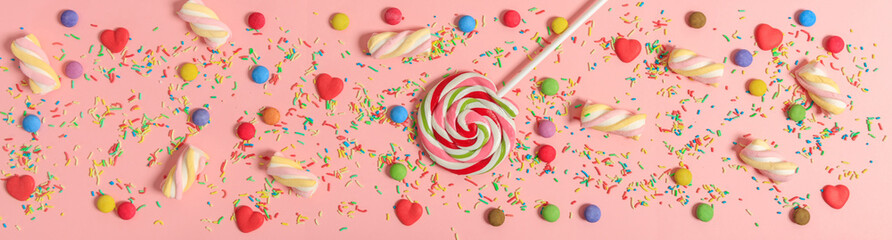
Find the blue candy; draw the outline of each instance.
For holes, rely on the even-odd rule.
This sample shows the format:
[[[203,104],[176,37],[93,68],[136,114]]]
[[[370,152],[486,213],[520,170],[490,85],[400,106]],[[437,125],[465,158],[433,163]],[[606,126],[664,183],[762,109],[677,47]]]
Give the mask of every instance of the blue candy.
[[[458,26],[459,30],[466,33],[470,32],[474,30],[476,26],[476,20],[472,17],[468,15],[465,15],[460,18],[458,22]]]
[[[392,121],[396,123],[402,123],[406,121],[408,117],[408,113],[406,108],[402,106],[394,106],[390,111],[390,112],[389,116]]]
[[[814,25],[816,21],[816,15],[813,11],[809,10],[804,10],[799,14],[798,19],[799,24],[806,27],[809,27]]]
[[[22,121],[22,125],[24,130],[30,133],[36,133],[41,127],[41,121],[39,117],[35,115],[31,114],[24,117]]]
[[[208,125],[210,116],[208,111],[204,108],[200,108],[193,111],[191,118],[191,120],[195,125],[200,126]]]
[[[737,51],[736,51],[733,56],[733,62],[737,65],[741,67],[747,67],[751,65],[753,61],[753,57],[752,53],[745,49],[741,49]]]
[[[594,223],[599,221],[601,217],[601,211],[599,207],[593,204],[590,204],[585,207],[583,215],[584,215],[585,220],[591,223]]]
[[[60,18],[60,22],[61,22],[63,26],[68,27],[70,28],[75,26],[78,22],[79,18],[77,13],[75,11],[71,10],[66,10],[61,14]]]
[[[270,73],[268,69],[266,67],[262,66],[255,66],[252,72],[252,78],[255,83],[262,84],[268,81],[270,77]]]

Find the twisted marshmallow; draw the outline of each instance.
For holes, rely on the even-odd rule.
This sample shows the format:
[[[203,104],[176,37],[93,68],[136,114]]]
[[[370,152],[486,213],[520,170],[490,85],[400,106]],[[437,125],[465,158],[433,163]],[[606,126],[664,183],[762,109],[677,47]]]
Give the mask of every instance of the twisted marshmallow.
[[[772,147],[762,140],[754,140],[739,152],[739,156],[745,164],[752,166],[764,175],[773,180],[779,182],[788,180],[788,178],[797,172],[798,167],[795,163],[784,161],[780,153],[774,151]]]
[[[18,60],[21,71],[29,78],[29,86],[35,94],[45,94],[60,87],[59,77],[49,64],[49,60],[46,54],[41,48],[39,41],[32,33],[27,36],[14,40],[11,45],[11,51]]]
[[[514,146],[515,134],[514,118],[518,112],[513,103],[496,95],[494,84],[482,75],[472,72],[467,72],[454,75],[439,82],[426,96],[418,112],[418,138],[432,160],[449,171],[459,175],[484,173],[491,170],[507,157]]]
[[[827,112],[833,114],[838,114],[842,112],[847,105],[845,101],[846,95],[840,94],[840,90],[836,82],[829,78],[826,72],[818,66],[816,61],[812,61],[799,68],[796,73],[796,79],[800,86],[806,90],[811,100]]]
[[[198,35],[205,38],[205,40],[208,44],[218,48],[225,43],[231,37],[231,31],[226,24],[220,20],[213,10],[205,6],[201,0],[188,0],[177,13],[179,17],[190,24],[192,30]]]
[[[676,48],[669,54],[668,63],[668,67],[674,72],[683,76],[686,76],[705,84],[713,85],[717,84],[723,74],[724,65],[703,56],[697,54],[691,50]]]
[[[317,176],[304,170],[302,166],[297,162],[287,158],[282,154],[277,152],[272,158],[267,169],[267,174],[271,175],[278,182],[291,188],[299,195],[305,197],[310,197],[317,189],[318,185]]]
[[[620,109],[616,109],[604,104],[594,103],[587,101],[580,114],[581,126],[585,128],[590,127],[599,131],[616,134],[631,138],[637,140],[640,136],[646,121],[646,115],[633,113],[629,111]]]
[[[171,169],[166,178],[163,182],[161,188],[164,195],[169,198],[181,199],[184,192],[188,190],[192,186],[198,175],[203,169],[209,158],[207,154],[201,150],[190,145],[183,145],[179,155],[176,159],[176,163]]]
[[[431,37],[429,28],[423,28],[415,31],[410,30],[399,32],[385,32],[372,35],[368,42],[369,53],[375,58],[381,59],[402,56],[407,56],[428,55],[431,51]]]

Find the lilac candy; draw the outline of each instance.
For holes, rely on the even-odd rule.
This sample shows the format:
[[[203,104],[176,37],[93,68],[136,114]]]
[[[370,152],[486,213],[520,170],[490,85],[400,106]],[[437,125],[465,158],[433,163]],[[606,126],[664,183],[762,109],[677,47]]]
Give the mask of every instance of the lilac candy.
[[[543,119],[538,121],[537,128],[537,133],[542,136],[548,138],[553,137],[556,131],[556,129],[555,125],[552,121],[545,119]]]
[[[60,20],[61,24],[66,27],[70,27],[69,28],[73,27],[77,24],[79,19],[78,15],[75,11],[71,10],[65,10],[65,11],[61,13]]]
[[[733,62],[737,65],[741,67],[747,67],[751,65],[753,61],[753,57],[752,53],[745,49],[740,49],[734,53],[733,60]]]
[[[79,78],[84,72],[83,67],[79,62],[75,61],[70,61],[66,66],[64,70],[64,73],[68,78],[75,79]]]

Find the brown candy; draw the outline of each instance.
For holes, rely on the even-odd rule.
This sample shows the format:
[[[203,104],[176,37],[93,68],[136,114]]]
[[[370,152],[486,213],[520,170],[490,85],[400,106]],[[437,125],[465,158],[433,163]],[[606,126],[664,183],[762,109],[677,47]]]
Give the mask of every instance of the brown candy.
[[[698,29],[704,27],[706,23],[706,15],[701,12],[697,11],[692,13],[688,16],[687,23],[690,27]]]
[[[505,214],[502,210],[498,209],[493,209],[489,211],[487,218],[488,223],[492,225],[493,226],[500,226],[504,223],[505,219]]]
[[[810,218],[810,214],[808,210],[805,209],[800,207],[801,208],[795,208],[792,212],[792,221],[797,224],[801,225],[805,225],[809,222]]]
[[[280,114],[278,110],[274,108],[270,107],[267,107],[261,112],[262,116],[262,121],[267,124],[270,125],[274,125],[278,123],[280,119]]]

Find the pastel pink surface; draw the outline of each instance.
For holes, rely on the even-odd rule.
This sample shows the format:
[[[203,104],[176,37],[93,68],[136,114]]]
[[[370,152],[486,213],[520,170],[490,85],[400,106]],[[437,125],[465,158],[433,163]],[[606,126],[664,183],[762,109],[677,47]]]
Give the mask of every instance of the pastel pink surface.
[[[380,232],[398,233],[397,238],[424,236],[434,239],[525,239],[602,237],[608,239],[651,239],[685,235],[693,239],[762,239],[792,236],[805,239],[845,239],[889,236],[892,213],[877,204],[889,201],[889,168],[882,138],[887,134],[874,128],[875,140],[866,135],[865,116],[891,117],[887,103],[892,84],[877,75],[864,74],[868,94],[851,85],[836,71],[841,89],[857,100],[856,108],[830,120],[819,118],[830,127],[837,122],[863,134],[857,141],[840,140],[839,135],[822,141],[826,154],[811,162],[799,156],[800,171],[795,179],[778,185],[779,193],[749,179],[754,173],[728,170],[728,164],[740,164],[732,147],[737,136],[747,134],[770,137],[787,149],[808,148],[796,135],[782,133],[787,125],[782,110],[784,98],[760,100],[745,97],[746,80],[771,77],[753,66],[769,62],[772,54],[760,51],[746,75],[726,74],[718,88],[664,77],[665,83],[641,76],[633,88],[626,79],[645,56],[625,65],[615,57],[606,63],[600,59],[611,54],[592,41],[631,32],[637,24],[648,29],[660,18],[672,18],[667,36],[660,31],[632,36],[643,43],[668,42],[682,46],[698,46],[697,52],[718,61],[738,48],[757,49],[751,32],[762,21],[783,31],[788,42],[795,12],[808,7],[822,20],[807,29],[817,40],[808,42],[796,37],[796,46],[809,46],[811,56],[823,50],[820,39],[825,35],[841,35],[849,44],[877,50],[871,68],[889,69],[889,29],[875,25],[883,22],[891,1],[867,0],[844,5],[836,1],[647,1],[639,8],[636,1],[611,0],[593,19],[592,35],[587,37],[587,24],[574,34],[580,43],[564,42],[559,64],[554,54],[528,76],[557,76],[582,80],[572,89],[585,92],[567,100],[584,97],[600,102],[620,101],[614,107],[653,114],[679,110],[679,96],[668,100],[653,93],[680,84],[679,95],[709,96],[707,103],[686,103],[685,121],[696,124],[681,136],[662,133],[651,122],[639,142],[587,131],[571,135],[562,127],[576,128],[579,121],[549,112],[561,132],[546,140],[556,146],[590,144],[598,149],[634,155],[627,163],[637,180],[679,162],[674,156],[666,156],[664,141],[681,146],[708,128],[722,128],[726,137],[716,138],[705,158],[684,160],[696,177],[691,192],[704,184],[715,184],[732,193],[725,204],[716,203],[716,217],[707,224],[690,216],[694,204],[665,206],[674,199],[662,198],[632,210],[629,200],[621,200],[623,185],[610,192],[578,184],[574,170],[564,175],[564,169],[576,169],[589,160],[575,153],[561,154],[554,173],[539,178],[538,171],[519,172],[507,160],[492,171],[525,179],[523,183],[512,182],[509,191],[521,186],[527,210],[508,204],[503,194],[486,206],[464,189],[477,188],[460,177],[433,166],[425,178],[410,170],[408,179],[428,182],[420,188],[430,188],[430,176],[437,173],[441,184],[456,184],[443,194],[432,198],[427,191],[396,192],[397,183],[375,168],[376,158],[361,154],[350,160],[336,155],[340,134],[380,153],[390,151],[392,142],[416,159],[419,149],[414,141],[407,141],[403,127],[377,123],[349,129],[353,114],[330,116],[316,107],[298,112],[315,118],[318,136],[284,135],[279,142],[273,134],[261,134],[274,128],[260,125],[251,152],[266,156],[292,143],[299,148],[287,153],[313,155],[330,150],[331,167],[322,169],[320,159],[309,169],[329,173],[346,166],[364,187],[328,176],[312,199],[287,196],[272,200],[270,211],[280,214],[259,230],[243,235],[231,220],[233,200],[240,199],[242,205],[253,203],[237,194],[251,194],[265,186],[263,160],[253,159],[228,166],[224,184],[219,167],[239,141],[231,127],[267,105],[290,106],[295,93],[289,89],[312,63],[312,51],[326,50],[325,57],[316,57],[320,70],[348,80],[336,112],[347,112],[361,82],[369,93],[380,93],[424,72],[430,73],[427,88],[451,70],[481,70],[499,84],[526,58],[521,50],[501,59],[502,69],[478,55],[511,41],[533,50],[539,45],[529,39],[537,32],[544,37],[547,18],[562,15],[572,22],[585,4],[499,0],[487,1],[457,0],[432,7],[428,1],[395,0],[390,2],[339,0],[317,3],[280,0],[258,2],[230,0],[205,1],[234,30],[231,40],[238,47],[255,48],[263,64],[274,64],[282,53],[268,42],[284,35],[292,41],[303,40],[314,46],[298,48],[303,56],[283,65],[283,82],[273,88],[251,83],[247,76],[251,64],[240,61],[224,74],[234,76],[228,85],[210,89],[213,79],[187,91],[193,108],[209,103],[215,120],[188,140],[213,156],[205,172],[208,183],[228,190],[228,196],[197,183],[183,200],[164,199],[156,183],[166,172],[162,166],[146,167],[146,159],[155,149],[169,145],[168,129],[186,133],[188,115],[173,115],[161,122],[170,128],[157,128],[141,143],[129,137],[119,142],[125,151],[116,167],[106,167],[99,183],[87,175],[94,160],[108,159],[106,150],[120,139],[117,125],[123,119],[171,111],[160,106],[171,84],[178,84],[171,67],[165,80],[157,72],[147,79],[105,57],[87,53],[103,29],[128,28],[133,39],[127,44],[129,53],[141,47],[196,45],[200,49],[171,59],[170,67],[199,56],[206,47],[175,13],[184,1],[73,1],[51,0],[16,2],[5,13],[0,32],[7,44],[28,32],[37,35],[58,73],[64,62],[55,60],[66,49],[67,58],[78,58],[99,81],[63,81],[60,89],[41,97],[29,92],[0,95],[4,112],[40,111],[46,119],[37,142],[15,124],[1,124],[3,145],[46,145],[37,175],[2,165],[3,173],[33,175],[38,184],[46,182],[50,171],[66,189],[47,201],[55,208],[30,215],[22,213],[22,202],[0,195],[0,222],[8,225],[0,230],[4,239],[57,239],[62,232],[85,238],[114,239],[263,239],[298,233],[305,239],[362,239]],[[455,15],[469,14],[486,24],[473,39],[450,55],[429,63],[400,64],[398,59],[376,60],[364,55],[362,37],[374,32],[405,30],[408,26],[447,25]],[[91,208],[91,190],[113,193],[116,199],[135,198],[135,206],[146,204],[129,222]],[[774,197],[806,196],[812,218],[807,226],[794,225]],[[396,219],[392,206],[404,195],[427,206],[422,220],[407,228]],[[545,106],[526,99],[534,83],[524,81],[516,86],[524,93],[507,95],[521,110],[516,122],[520,137],[536,127],[526,123],[527,110]],[[88,117],[96,96],[127,106],[101,129]],[[819,196],[822,185],[846,184],[852,193],[843,209],[830,209]],[[9,47],[2,47],[0,65],[11,70],[0,72],[0,85],[7,90],[26,78],[10,60]],[[536,215],[536,199],[561,205],[562,219],[550,225]],[[244,16],[254,10],[269,16],[262,36],[244,30]],[[518,9],[527,22],[511,29],[491,20],[505,9]],[[750,114],[753,103],[763,108],[767,118],[740,118],[731,122],[722,120],[730,109],[738,108]],[[693,29],[684,26],[685,13],[694,10],[704,12],[713,28]],[[485,210],[498,205],[511,216],[497,229],[485,223]],[[579,210],[586,203],[596,203],[605,215],[594,225],[580,218]],[[380,20],[381,8],[400,7],[406,20],[393,27]],[[871,169],[856,180],[840,180],[824,168],[838,166],[852,170]],[[327,18],[336,11],[348,14],[352,24],[345,32],[330,29]],[[68,8],[77,10],[81,22],[72,29],[58,24],[58,12]],[[338,203],[356,201],[365,212],[348,217],[337,213]],[[420,92],[387,97],[386,103],[416,105],[413,100],[426,92]],[[147,188],[145,194],[131,193],[108,182],[117,180]],[[110,84],[96,67],[116,69],[121,78]],[[55,128],[79,113],[86,115],[79,127]],[[65,118],[52,118],[53,109],[74,101]],[[282,115],[292,129],[301,129],[303,118]],[[643,19],[630,25],[619,19],[628,12]],[[80,159],[80,165],[65,166],[65,152]],[[855,56],[844,51],[837,55],[855,72],[850,60]],[[24,96],[47,101],[27,109]],[[351,131],[347,133],[320,126],[323,121]],[[727,42],[720,35],[737,33],[743,39]],[[216,67],[199,69],[211,76],[224,70]],[[128,104],[133,90],[140,93],[143,100]],[[654,123],[670,127],[672,122],[665,115]],[[489,184],[489,176],[474,176],[477,184]],[[380,73],[356,66],[359,62],[378,68]],[[305,93],[313,94],[312,82],[303,82]],[[295,212],[309,219],[297,225]],[[546,11],[538,15],[525,10],[535,7]],[[586,68],[587,62],[599,63],[592,72]],[[237,91],[222,91],[238,81]],[[345,49],[353,54],[343,59],[340,55]],[[170,158],[165,154],[158,154],[160,162]],[[63,36],[75,33],[81,40]],[[128,111],[136,103],[141,110]],[[519,153],[535,154],[533,148]],[[381,64],[395,69],[383,71]],[[532,140],[545,141],[534,134]],[[595,174],[590,164],[586,172]],[[530,28],[524,35],[517,30]]]

